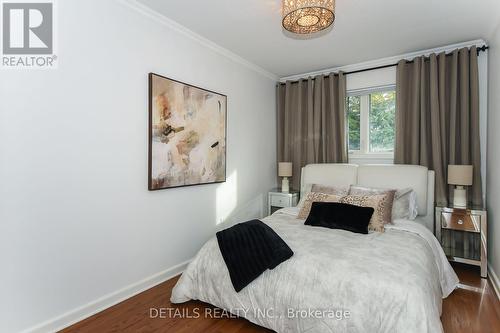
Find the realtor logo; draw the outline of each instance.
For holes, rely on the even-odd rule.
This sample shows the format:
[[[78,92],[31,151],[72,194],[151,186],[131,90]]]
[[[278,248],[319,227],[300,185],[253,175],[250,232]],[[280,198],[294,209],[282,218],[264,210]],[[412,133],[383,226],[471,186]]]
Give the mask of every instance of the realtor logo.
[[[3,0],[2,5],[2,68],[54,68],[57,57],[54,53],[54,3],[50,0],[35,2],[22,2],[14,0]]]

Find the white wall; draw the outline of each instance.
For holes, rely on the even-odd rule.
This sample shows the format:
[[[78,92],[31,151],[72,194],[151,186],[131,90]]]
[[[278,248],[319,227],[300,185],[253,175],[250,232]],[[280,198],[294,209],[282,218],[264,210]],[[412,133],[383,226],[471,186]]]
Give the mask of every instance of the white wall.
[[[500,119],[500,24],[490,40],[489,59],[489,99],[488,128],[488,151],[487,166],[488,174],[487,197],[488,219],[488,255],[490,270],[494,271],[493,279],[497,278],[500,273],[500,177],[499,173],[500,167],[500,130],[499,132]],[[498,287],[500,287],[498,279],[496,282]]]
[[[346,91],[353,91],[392,85],[396,85],[396,66],[362,72],[346,75]]]
[[[58,2],[59,69],[43,71],[0,71],[0,332],[16,332],[51,319],[186,261],[193,257],[207,239],[212,236],[222,220],[235,221],[263,215],[266,190],[276,185],[275,100],[275,81],[227,57],[117,1],[67,0]],[[226,94],[228,98],[227,183],[147,192],[147,131],[148,125],[147,94],[147,75],[150,71]],[[75,315],[86,313],[83,307]]]

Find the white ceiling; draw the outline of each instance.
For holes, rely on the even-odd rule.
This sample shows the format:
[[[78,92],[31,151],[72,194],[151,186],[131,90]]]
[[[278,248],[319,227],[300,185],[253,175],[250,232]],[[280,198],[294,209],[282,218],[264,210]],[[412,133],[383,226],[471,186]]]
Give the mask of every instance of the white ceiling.
[[[500,0],[337,0],[336,11],[336,19],[333,29],[319,37],[303,40],[288,37],[282,30],[280,12],[281,0],[146,0],[138,0],[143,4],[251,62],[280,77],[322,69],[347,65],[480,38],[487,40],[500,20]]]

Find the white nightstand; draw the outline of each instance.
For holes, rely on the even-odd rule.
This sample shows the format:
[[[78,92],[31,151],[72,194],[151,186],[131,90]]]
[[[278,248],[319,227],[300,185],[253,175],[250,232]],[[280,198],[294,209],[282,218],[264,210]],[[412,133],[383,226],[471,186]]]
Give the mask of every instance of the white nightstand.
[[[481,277],[487,278],[487,214],[485,210],[479,209],[464,209],[444,207],[436,207],[436,236],[449,260],[473,265],[480,266],[481,270]]]
[[[292,207],[296,206],[299,200],[299,191],[294,190],[290,190],[290,192],[286,193],[281,192],[281,188],[276,188],[268,192],[268,214],[271,215],[275,211],[281,208],[288,207]]]

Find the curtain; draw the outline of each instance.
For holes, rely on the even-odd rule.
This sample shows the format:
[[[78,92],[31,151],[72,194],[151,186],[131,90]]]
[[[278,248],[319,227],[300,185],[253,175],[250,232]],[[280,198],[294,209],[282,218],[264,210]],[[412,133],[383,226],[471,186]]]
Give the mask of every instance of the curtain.
[[[479,88],[477,50],[475,46],[470,49],[464,48],[447,55],[443,53],[417,58],[412,62],[400,61],[397,67],[396,100],[396,130],[395,163],[423,165],[435,171],[436,177],[436,204],[446,205],[452,201],[452,187],[447,184],[447,165],[452,164],[474,165],[473,187],[468,191],[468,203],[476,206],[483,207],[482,192],[479,119]]]
[[[346,124],[345,102],[346,92],[345,77],[343,73],[326,75],[319,75],[313,78],[302,79],[297,82],[288,81],[284,84],[278,84],[277,89],[277,156],[278,162],[293,162],[291,185],[294,189],[300,189],[300,180],[301,168],[310,163],[347,163]]]

